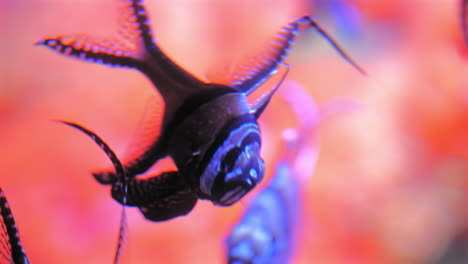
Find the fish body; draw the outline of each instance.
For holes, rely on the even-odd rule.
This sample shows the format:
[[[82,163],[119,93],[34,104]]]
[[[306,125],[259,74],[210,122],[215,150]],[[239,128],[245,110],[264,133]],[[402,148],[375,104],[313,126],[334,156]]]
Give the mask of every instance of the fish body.
[[[285,85],[289,90],[282,90],[280,95],[285,99],[298,121],[297,127],[283,130],[282,137],[285,148],[282,158],[275,168],[273,176],[268,184],[248,203],[247,208],[240,220],[236,223],[228,235],[226,241],[226,259],[229,264],[262,264],[266,263],[279,264],[290,263],[295,247],[298,243],[300,233],[307,232],[304,228],[311,226],[301,224],[302,214],[303,186],[309,183],[317,162],[320,147],[318,129],[322,121],[338,113],[354,111],[358,106],[355,102],[348,100],[332,100],[320,106],[316,105],[313,99],[301,85],[290,81]]]
[[[35,44],[46,46],[65,56],[101,64],[135,69],[143,73],[153,84],[164,100],[164,113],[159,135],[141,149],[139,154],[123,164],[130,189],[125,195],[113,169],[92,174],[99,183],[112,186],[112,197],[120,203],[127,199],[125,205],[138,207],[146,218],[152,221],[163,221],[189,213],[199,199],[207,199],[217,205],[226,206],[234,204],[254,188],[262,180],[264,173],[264,163],[260,155],[261,143],[261,134],[257,121],[267,106],[270,100],[279,87],[281,82],[251,103],[247,97],[272,76],[281,73],[280,69],[285,68],[283,80],[287,73],[288,65],[283,62],[294,40],[304,26],[314,27],[344,58],[360,71],[362,71],[327,33],[311,17],[305,16],[282,27],[265,51],[232,77],[227,84],[210,83],[200,80],[174,62],[158,45],[153,36],[148,14],[142,1],[134,0],[121,0],[120,39],[101,39],[82,34],[70,35],[62,35],[41,39]],[[135,176],[145,174],[157,161],[165,157],[171,157],[177,166],[177,170],[150,176],[145,179],[139,179]]]
[[[281,160],[277,165],[272,178],[266,187],[257,194],[251,201],[242,217],[231,230],[226,241],[228,264],[262,264],[266,263],[281,264],[289,263],[295,247],[301,216],[302,196],[300,186],[308,182],[315,167],[318,152],[317,127],[325,112],[319,109],[306,91],[299,85],[289,81],[287,86],[288,90],[282,93],[283,97],[288,103],[299,122],[298,128],[290,128],[283,131],[283,141],[286,150]]]
[[[314,19],[304,16],[283,26],[262,53],[230,77],[229,82],[221,84],[206,82],[196,77],[174,62],[161,48],[154,39],[148,13],[142,0],[119,0],[121,8],[119,33],[121,38],[107,39],[92,37],[85,34],[61,35],[42,39],[35,44],[48,47],[64,56],[95,63],[138,70],[150,80],[164,101],[164,111],[154,111],[164,113],[161,124],[149,123],[150,127],[160,127],[158,136],[137,138],[136,142],[145,142],[141,146],[137,145],[138,153],[121,163],[122,172],[114,161],[114,169],[92,173],[94,177],[102,185],[111,185],[111,196],[122,205],[138,207],[147,220],[158,222],[185,215],[193,209],[198,199],[207,199],[220,206],[228,206],[236,203],[260,183],[264,175],[264,162],[260,155],[261,145],[261,135],[258,120],[288,72],[290,66],[283,62],[297,35],[306,27],[313,27],[325,38],[340,55],[360,72],[364,72],[320,26]],[[149,175],[147,171],[161,159],[167,157],[172,158],[178,169]],[[94,132],[78,124],[67,121],[61,121],[87,134],[109,155],[113,152]],[[274,87],[255,99],[251,99],[251,94],[273,76],[277,74],[283,78]],[[115,264],[118,260],[124,229],[125,215],[123,210]],[[145,178],[136,177],[146,173]],[[114,155],[113,161],[119,160]]]
[[[286,162],[282,162],[276,166],[275,175],[270,184],[257,195],[252,200],[239,223],[233,228],[227,240],[228,254],[228,263],[233,264],[244,264],[248,263],[257,264],[281,264],[288,263],[293,249],[295,228],[298,224],[300,195],[298,189],[297,181],[292,174],[291,166]]]

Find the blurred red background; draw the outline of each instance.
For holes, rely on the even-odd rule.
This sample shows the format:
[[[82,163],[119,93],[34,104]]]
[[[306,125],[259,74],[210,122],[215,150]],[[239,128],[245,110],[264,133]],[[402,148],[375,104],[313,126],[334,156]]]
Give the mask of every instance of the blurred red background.
[[[321,125],[321,151],[314,176],[304,188],[305,194],[300,241],[292,263],[437,263],[460,235],[468,229],[468,49],[462,42],[459,21],[459,1],[421,0],[338,1],[200,0],[154,1],[146,0],[156,37],[161,46],[172,58],[198,76],[208,79],[248,55],[254,54],[282,25],[305,14],[312,14],[369,73],[365,78],[342,60],[327,43],[310,31],[298,40],[288,60],[292,67],[288,78],[303,85],[319,104],[337,97],[348,98],[360,104],[358,110],[327,121]],[[32,263],[111,263],[115,246],[120,208],[110,197],[108,189],[96,183],[89,173],[92,169],[110,165],[106,157],[89,138],[67,127],[50,121],[57,118],[76,121],[94,130],[119,153],[123,153],[143,112],[146,98],[154,94],[154,89],[142,74],[131,70],[110,68],[77,61],[53,53],[45,48],[32,46],[35,41],[54,34],[86,33],[98,36],[116,36],[118,10],[113,0],[74,1],[44,0],[1,0],[0,6],[0,184],[8,196],[27,253]],[[157,224],[146,221],[134,208],[129,210],[129,240],[126,259],[131,263],[225,263],[224,238],[245,207],[251,193],[244,201],[228,208],[216,207],[202,200],[188,216]],[[268,178],[281,154],[280,131],[290,125],[291,113],[280,96],[276,96],[261,118],[264,140],[263,155],[266,162]],[[338,4],[345,6],[344,10],[333,8]]]

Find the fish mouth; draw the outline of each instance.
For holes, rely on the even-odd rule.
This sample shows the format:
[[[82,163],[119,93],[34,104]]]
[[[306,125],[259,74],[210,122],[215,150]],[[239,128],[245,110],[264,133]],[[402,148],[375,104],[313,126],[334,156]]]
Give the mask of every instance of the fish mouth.
[[[227,206],[231,205],[240,200],[247,192],[242,186],[239,186],[228,192],[223,196],[222,196],[216,204],[218,205]]]

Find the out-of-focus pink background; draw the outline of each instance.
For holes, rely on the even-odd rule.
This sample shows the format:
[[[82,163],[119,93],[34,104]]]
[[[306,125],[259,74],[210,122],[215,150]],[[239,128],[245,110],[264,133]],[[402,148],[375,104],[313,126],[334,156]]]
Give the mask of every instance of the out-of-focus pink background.
[[[319,104],[337,97],[353,99],[360,106],[357,110],[326,121],[320,126],[321,150],[316,171],[305,187],[300,241],[292,263],[434,263],[445,254],[459,235],[468,230],[468,49],[463,45],[459,23],[459,0],[301,1],[281,0],[188,0],[166,1],[147,0],[146,4],[156,36],[162,48],[180,64],[198,76],[209,79],[248,55],[254,54],[282,25],[305,14],[315,15],[323,25],[369,73],[365,78],[342,60],[327,43],[310,31],[298,40],[288,60],[292,67],[288,78],[304,86]],[[76,121],[96,131],[119,153],[123,153],[143,112],[146,98],[154,94],[154,89],[142,74],[135,71],[90,64],[60,56],[45,48],[32,46],[34,41],[53,34],[86,33],[97,36],[116,36],[118,10],[113,0],[0,0],[0,184],[8,196],[24,245],[32,263],[110,263],[114,252],[120,208],[110,197],[108,189],[94,182],[88,171],[110,165],[105,156],[90,139],[72,129],[50,121],[57,118]],[[216,207],[202,200],[188,216],[157,224],[146,221],[134,208],[129,210],[129,241],[125,258],[130,263],[225,263],[224,237],[242,213],[251,194],[244,201],[228,208]],[[280,130],[292,125],[292,113],[280,96],[276,96],[261,119],[264,140],[263,155],[266,161],[268,178],[281,154]],[[347,2],[347,9],[339,12],[329,6]]]

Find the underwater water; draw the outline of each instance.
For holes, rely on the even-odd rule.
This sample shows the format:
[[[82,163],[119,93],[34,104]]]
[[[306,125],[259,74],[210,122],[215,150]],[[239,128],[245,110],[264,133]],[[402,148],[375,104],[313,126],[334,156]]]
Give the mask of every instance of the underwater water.
[[[300,1],[245,0],[241,1],[189,0],[165,1],[145,0],[157,41],[165,52],[180,65],[202,79],[221,82],[232,67],[247,57],[256,54],[281,26],[306,14],[312,14],[367,73],[365,77],[351,67],[313,29],[299,36],[286,61],[292,67],[286,80],[259,120],[263,136],[262,155],[267,166],[263,183],[232,207],[218,207],[207,201],[199,201],[194,210],[186,216],[160,223],[149,222],[135,209],[127,209],[129,233],[122,263],[226,263],[226,237],[254,198],[273,176],[277,165],[287,152],[281,135],[286,128],[298,128],[298,118],[285,98],[289,87],[300,85],[319,106],[332,102],[352,102],[353,108],[338,109],[338,113],[323,120],[317,129],[320,149],[313,174],[301,187],[300,218],[295,227],[297,234],[290,263],[464,263],[463,251],[468,251],[468,80],[468,47],[463,42],[460,23],[460,0]],[[121,207],[111,198],[109,188],[99,185],[90,174],[93,169],[112,166],[107,158],[91,140],[50,119],[72,120],[93,128],[118,154],[123,155],[145,109],[146,100],[156,93],[150,82],[138,71],[86,63],[60,56],[32,43],[46,36],[68,33],[82,33],[109,38],[117,34],[118,11],[114,0],[72,1],[46,0],[0,0],[0,184],[10,203],[26,253],[32,263],[111,263],[115,249]],[[171,161],[166,160],[157,164],[153,171],[175,167]]]

